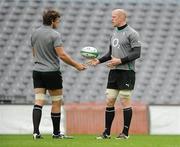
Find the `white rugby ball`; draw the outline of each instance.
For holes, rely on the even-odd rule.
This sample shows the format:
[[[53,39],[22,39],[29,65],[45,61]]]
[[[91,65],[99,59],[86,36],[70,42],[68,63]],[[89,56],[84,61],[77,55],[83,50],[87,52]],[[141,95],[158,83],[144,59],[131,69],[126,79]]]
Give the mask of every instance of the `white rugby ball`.
[[[80,53],[83,57],[90,58],[94,58],[98,57],[99,53],[97,49],[93,47],[89,46],[85,47],[83,47],[80,52]]]

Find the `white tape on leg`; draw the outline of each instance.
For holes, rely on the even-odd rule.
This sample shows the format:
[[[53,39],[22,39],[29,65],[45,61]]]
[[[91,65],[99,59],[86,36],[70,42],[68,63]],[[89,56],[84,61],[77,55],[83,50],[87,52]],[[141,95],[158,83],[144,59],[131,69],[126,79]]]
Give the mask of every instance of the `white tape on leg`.
[[[35,99],[38,100],[45,100],[45,94],[39,93],[37,94],[35,94]]]
[[[51,96],[52,101],[56,101],[63,100],[63,95],[60,95],[56,96]]]

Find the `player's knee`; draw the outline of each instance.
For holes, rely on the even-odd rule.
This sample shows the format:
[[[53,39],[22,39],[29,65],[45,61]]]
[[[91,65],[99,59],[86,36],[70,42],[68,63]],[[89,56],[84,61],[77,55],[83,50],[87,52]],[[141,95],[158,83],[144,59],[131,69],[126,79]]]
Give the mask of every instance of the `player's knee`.
[[[35,93],[35,105],[43,106],[45,102],[45,96],[46,98],[45,94],[41,93],[37,93],[36,95]]]
[[[106,102],[107,107],[113,107],[115,103],[115,98],[108,98],[107,97]]]
[[[51,112],[56,113],[60,113],[61,111],[61,106],[59,105],[52,105],[52,107]]]
[[[126,98],[122,98],[121,101],[121,106],[122,104],[123,108],[130,107],[131,106],[131,102],[130,99]]]
[[[61,104],[62,96],[60,95],[56,96],[51,96],[52,102],[52,112],[57,113],[59,113],[61,110]]]

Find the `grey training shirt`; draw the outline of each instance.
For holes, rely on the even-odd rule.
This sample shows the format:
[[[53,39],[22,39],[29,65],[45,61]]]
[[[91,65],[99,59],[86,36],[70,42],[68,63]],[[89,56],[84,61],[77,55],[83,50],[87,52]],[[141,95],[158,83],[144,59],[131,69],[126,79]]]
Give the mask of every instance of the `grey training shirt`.
[[[31,41],[32,49],[33,47],[35,52],[34,61],[34,69],[32,70],[43,72],[53,71],[57,71],[60,70],[60,66],[59,61],[60,61],[56,53],[55,48],[55,47],[59,47],[63,45],[62,40],[60,33],[48,26],[43,25],[43,26],[40,27],[33,32],[31,37]]]
[[[112,56],[116,57],[121,59],[127,56],[131,53],[133,48],[137,47],[141,47],[141,45],[139,39],[139,35],[134,29],[129,26],[128,26],[123,29],[119,30],[117,29],[119,28],[114,28],[113,33],[111,39],[112,52]],[[116,69],[127,70],[135,70],[135,60],[132,61],[125,64],[121,64],[117,66],[116,65]]]

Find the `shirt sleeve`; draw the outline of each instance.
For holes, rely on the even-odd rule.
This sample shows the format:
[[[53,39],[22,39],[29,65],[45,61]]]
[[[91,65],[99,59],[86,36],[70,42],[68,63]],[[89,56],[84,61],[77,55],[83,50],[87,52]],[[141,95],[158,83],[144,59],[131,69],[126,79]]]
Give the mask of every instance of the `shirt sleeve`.
[[[112,57],[111,56],[112,52],[112,48],[110,44],[109,48],[109,52],[104,55],[104,56],[99,59],[98,59],[100,63],[103,63],[109,60],[111,60]]]
[[[54,39],[54,47],[61,47],[63,44],[62,38],[60,34],[57,34]]]
[[[139,38],[139,34],[136,32],[134,32],[130,34],[129,37],[130,44],[131,48],[131,50],[127,56],[121,59],[122,64],[125,64],[134,60],[135,60],[140,57],[141,51],[141,44]]]
[[[141,47],[140,38],[138,33],[136,32],[132,32],[134,33],[131,33],[129,37],[131,48],[137,47]]]
[[[125,64],[134,60],[140,57],[141,49],[141,47],[135,47],[131,49],[131,51],[128,56],[125,57],[121,59],[122,64]]]

